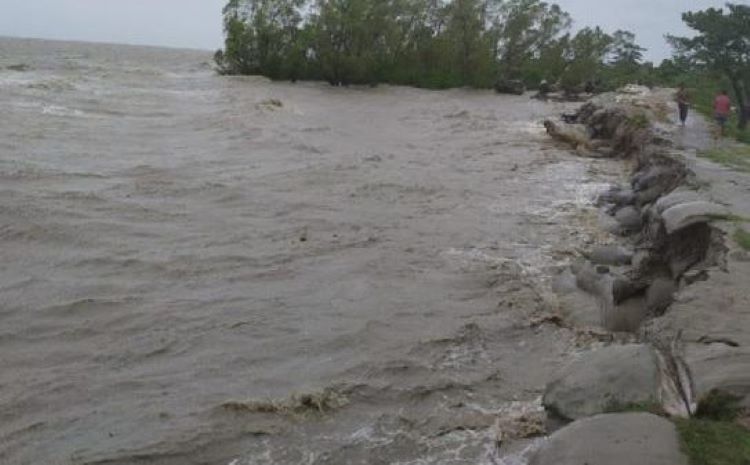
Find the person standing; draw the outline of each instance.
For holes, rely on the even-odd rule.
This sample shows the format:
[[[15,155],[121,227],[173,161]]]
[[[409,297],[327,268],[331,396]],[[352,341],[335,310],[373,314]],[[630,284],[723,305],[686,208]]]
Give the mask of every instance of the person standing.
[[[716,98],[714,102],[714,112],[716,121],[720,128],[720,135],[723,137],[726,131],[726,125],[729,119],[731,112],[731,101],[726,90],[723,90]]]
[[[679,116],[682,126],[685,126],[688,115],[690,104],[690,96],[688,91],[684,83],[681,83],[678,88],[675,98],[677,102],[679,110]]]

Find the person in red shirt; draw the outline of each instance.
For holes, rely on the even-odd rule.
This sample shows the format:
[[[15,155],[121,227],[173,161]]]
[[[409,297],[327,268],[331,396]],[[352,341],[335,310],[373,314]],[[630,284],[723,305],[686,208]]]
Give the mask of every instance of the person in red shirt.
[[[731,101],[726,90],[724,90],[716,98],[714,102],[714,106],[715,118],[721,130],[721,136],[725,135],[726,124],[731,114]]]

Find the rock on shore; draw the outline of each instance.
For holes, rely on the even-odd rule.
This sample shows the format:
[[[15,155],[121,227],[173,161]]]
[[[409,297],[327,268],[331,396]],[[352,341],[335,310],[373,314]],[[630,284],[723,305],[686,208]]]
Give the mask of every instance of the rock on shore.
[[[572,317],[574,324],[598,322],[604,329],[615,332],[637,332],[644,321],[662,315],[670,306],[681,285],[692,281],[682,276],[722,263],[723,248],[720,236],[709,223],[729,215],[727,209],[696,190],[695,175],[680,154],[668,148],[669,141],[658,137],[651,123],[663,109],[663,102],[658,98],[647,98],[638,105],[624,103],[615,96],[604,95],[586,103],[574,114],[564,116],[564,121],[544,121],[551,137],[565,141],[580,150],[581,146],[598,149],[607,146],[610,156],[630,159],[636,165],[628,186],[614,186],[599,197],[601,227],[616,236],[627,237],[634,252],[618,247],[599,247],[582,254],[588,259],[588,263],[576,263],[571,267],[578,289],[596,299],[596,305],[578,305],[587,299],[567,288],[559,300],[562,315]]]
[[[688,460],[681,451],[675,426],[666,419],[648,413],[624,413],[618,414],[599,415],[575,422],[552,435],[542,448],[532,458],[529,465],[688,465]]]
[[[703,399],[713,391],[719,391],[736,396],[739,400],[739,406],[750,412],[750,342],[750,290],[747,285],[750,272],[750,262],[730,261],[727,272],[720,270],[709,270],[705,280],[697,282],[677,294],[676,301],[665,315],[648,322],[641,331],[642,337],[663,343],[679,337],[684,347],[684,359],[690,369],[697,399]]]
[[[606,414],[614,411],[647,410],[685,418],[721,400],[738,415],[738,423],[750,426],[750,288],[750,253],[729,239],[750,215],[750,177],[696,159],[695,153],[675,148],[686,136],[659,134],[659,123],[651,123],[670,96],[656,93],[637,105],[607,96],[590,101],[572,115],[563,115],[563,121],[545,122],[549,134],[579,150],[583,146],[631,161],[635,166],[628,185],[612,187],[598,198],[601,228],[619,237],[620,246],[599,246],[581,253],[585,259],[576,261],[558,277],[553,288],[558,297],[559,313],[568,325],[588,325],[597,318],[605,330],[632,332],[640,344],[614,345],[582,354],[548,385],[542,401],[547,411],[564,421],[574,422],[553,435],[531,461],[531,465],[676,465],[688,463],[680,451],[674,426],[666,419],[646,413]]]
[[[657,356],[653,349],[646,345],[629,344],[620,346],[611,346],[585,354],[564,369],[562,376],[548,385],[542,402],[547,409],[568,420],[574,420],[601,413],[618,410],[636,405],[659,405],[660,372],[657,361]]]
[[[561,420],[575,420],[598,414],[627,410],[642,410],[662,412],[679,417],[688,417],[693,407],[685,396],[692,389],[681,380],[678,372],[685,364],[680,360],[674,360],[671,354],[666,354],[647,344],[611,345],[585,353],[562,370],[560,375],[547,386],[543,399],[543,406]]]

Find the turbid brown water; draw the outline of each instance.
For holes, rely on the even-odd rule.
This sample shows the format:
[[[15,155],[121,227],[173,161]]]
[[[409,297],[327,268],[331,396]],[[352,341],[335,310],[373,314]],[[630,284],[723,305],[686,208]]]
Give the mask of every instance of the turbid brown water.
[[[271,83],[261,78],[231,78],[214,75],[206,52],[0,39],[0,377],[0,462],[10,464],[379,464],[450,464],[517,463],[494,450],[493,423],[499,412],[536,409],[544,383],[575,343],[566,329],[528,326],[528,317],[541,307],[544,278],[588,233],[576,221],[603,179],[590,166],[547,141],[540,120],[564,107],[479,91],[458,90],[438,92],[401,88],[332,88],[325,85]]]

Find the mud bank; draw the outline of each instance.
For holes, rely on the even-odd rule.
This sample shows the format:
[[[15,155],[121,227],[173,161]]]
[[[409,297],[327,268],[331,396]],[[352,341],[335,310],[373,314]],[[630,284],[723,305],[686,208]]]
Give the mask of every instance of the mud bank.
[[[693,417],[702,406],[718,396],[730,400],[745,424],[750,406],[750,361],[746,288],[749,256],[730,240],[734,221],[743,221],[733,204],[746,202],[748,189],[722,190],[719,196],[705,178],[711,173],[695,162],[696,147],[685,145],[686,135],[674,131],[667,121],[669,95],[667,91],[599,96],[561,119],[544,122],[550,136],[574,148],[580,155],[601,158],[619,158],[633,169],[625,184],[612,186],[598,197],[600,227],[617,238],[616,245],[599,246],[580,252],[585,258],[574,263],[556,279],[552,321],[573,327],[593,325],[612,333],[612,340],[628,341],[581,354],[558,378],[548,385],[543,402],[550,417],[569,425],[552,435],[530,462],[537,465],[578,463],[603,460],[607,463],[633,463],[633,447],[619,447],[579,450],[569,447],[584,439],[591,444],[590,424],[597,423],[597,444],[633,444],[635,434],[666,438],[653,446],[638,450],[643,463],[688,463],[678,448],[674,427],[652,415],[624,418],[614,412],[643,410],[667,417]],[[623,428],[608,428],[619,423],[631,425]]]

